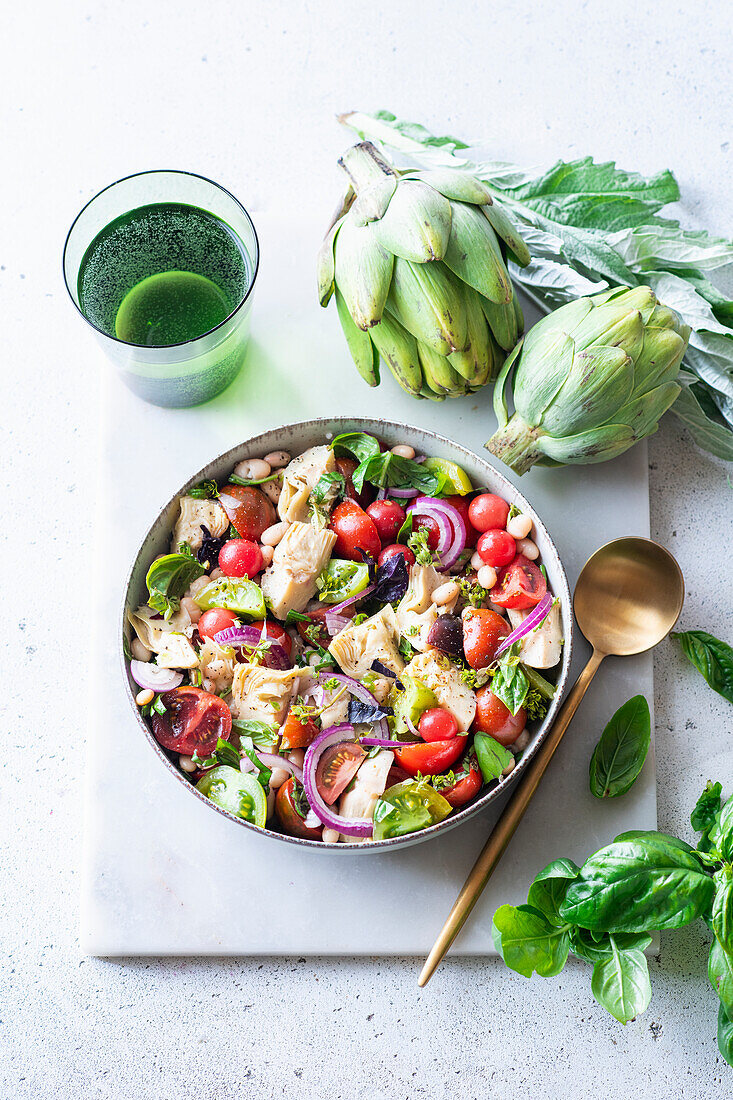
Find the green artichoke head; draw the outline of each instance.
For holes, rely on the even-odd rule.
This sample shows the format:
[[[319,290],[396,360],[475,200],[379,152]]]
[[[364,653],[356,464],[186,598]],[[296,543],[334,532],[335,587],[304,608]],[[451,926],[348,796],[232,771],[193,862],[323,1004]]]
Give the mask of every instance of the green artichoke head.
[[[613,289],[592,297],[580,298],[554,311],[535,325],[505,363],[496,386],[494,402],[500,427],[485,446],[521,475],[534,464],[579,464],[601,462],[614,457],[657,429],[659,419],[676,398],[681,388],[675,382],[691,331],[672,310],[660,304],[649,286]],[[512,371],[514,416],[508,417],[505,393]]]

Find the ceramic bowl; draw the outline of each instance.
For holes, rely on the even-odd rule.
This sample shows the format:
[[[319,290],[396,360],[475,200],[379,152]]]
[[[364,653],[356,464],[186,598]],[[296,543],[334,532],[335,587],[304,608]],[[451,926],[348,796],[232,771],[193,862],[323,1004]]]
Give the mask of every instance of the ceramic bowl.
[[[131,677],[121,649],[120,655],[131,707],[143,737],[172,776],[185,785],[206,811],[224,814],[235,826],[263,833],[277,841],[312,849],[344,852],[345,856],[397,849],[434,838],[463,823],[496,801],[520,778],[551,725],[561,701],[570,669],[574,625],[570,592],[565,572],[554,544],[542,521],[526,498],[486,459],[431,431],[386,420],[344,417],[318,419],[286,425],[266,431],[232,448],[192,475],[174,495],[155,520],[138,551],[127,582],[122,617],[124,634],[129,638],[130,631],[125,612],[147,601],[145,578],[150,564],[158,555],[168,552],[170,535],[178,515],[178,498],[192,486],[205,479],[225,480],[236,464],[245,458],[260,457],[274,450],[285,449],[294,455],[346,431],[363,431],[376,435],[390,446],[406,442],[418,452],[453,460],[464,468],[476,487],[484,487],[516,505],[534,519],[534,539],[539,548],[551,590],[560,600],[565,641],[555,696],[544,720],[533,732],[531,741],[513,771],[471,804],[432,827],[407,836],[359,844],[331,844],[291,837],[269,829],[260,829],[218,807],[198,791],[173,763],[171,757],[155,740],[135,703],[135,695],[139,689]]]

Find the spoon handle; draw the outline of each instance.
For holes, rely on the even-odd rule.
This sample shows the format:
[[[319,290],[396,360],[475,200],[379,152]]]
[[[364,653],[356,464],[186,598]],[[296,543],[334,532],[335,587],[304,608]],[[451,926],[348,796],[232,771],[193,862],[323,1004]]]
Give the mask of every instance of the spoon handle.
[[[516,786],[467,878],[449,915],[424,965],[418,981],[420,987],[426,984],[450,947],[472,910],[502,856],[537,788],[541,779],[605,654],[595,650],[573,686],[559,711],[551,728]]]

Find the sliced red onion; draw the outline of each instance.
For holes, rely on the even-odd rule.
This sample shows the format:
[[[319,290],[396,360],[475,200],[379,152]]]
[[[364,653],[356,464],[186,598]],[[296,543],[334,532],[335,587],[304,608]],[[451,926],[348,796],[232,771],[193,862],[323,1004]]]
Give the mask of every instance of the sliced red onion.
[[[335,680],[347,687],[351,694],[363,702],[376,707],[381,706],[376,698],[365,686],[355,679],[342,673],[334,673],[322,672],[318,674],[318,680],[321,684],[329,680]]]
[[[364,737],[360,739],[360,743],[365,746],[375,747],[376,746],[394,749],[413,746],[415,742],[403,742],[391,740],[388,738]]]
[[[325,621],[326,629],[332,638],[342,630],[351,625],[351,621],[348,617],[339,615],[329,610],[325,615]]]
[[[214,641],[221,647],[241,647],[254,649],[264,641],[268,641],[265,624],[262,631],[250,626],[238,626],[228,628],[214,635]],[[272,642],[263,654],[265,666],[277,670],[284,670],[291,667],[290,661],[284,647],[276,643]]]
[[[370,836],[373,830],[373,821],[369,819],[350,819],[341,816],[325,803],[318,791],[316,783],[316,774],[318,763],[323,753],[329,746],[353,739],[354,727],[350,724],[346,723],[331,727],[321,733],[306,750],[303,768],[303,784],[311,809],[323,824],[346,835],[355,836]]]
[[[329,607],[329,614],[336,614],[345,608],[362,599],[372,592],[375,586],[372,583],[359,593],[336,605]],[[307,614],[312,616],[321,614],[322,608],[317,608]]]
[[[495,658],[500,657],[510,646],[540,625],[548,615],[554,603],[554,597],[547,592],[540,602],[536,605],[519,625],[504,639],[496,651]]]
[[[419,490],[412,488],[389,488],[389,494],[391,497],[407,499],[419,496]]]
[[[385,487],[381,487],[377,493],[376,500],[384,500],[387,495],[387,490]]]
[[[163,668],[155,664],[138,661],[133,659],[130,663],[130,670],[133,680],[142,688],[152,690],[158,693],[167,691],[178,687],[183,679],[183,673],[174,669]]]
[[[379,734],[382,738],[389,739],[389,726],[386,716],[377,721],[379,722],[374,722],[375,732]]]
[[[302,769],[297,765],[286,757],[272,753],[262,752],[255,750],[258,759],[267,767],[271,769],[280,768],[294,775],[297,780],[302,783],[303,776]]]
[[[425,516],[434,520],[440,530],[437,551],[442,569],[447,569],[453,565],[466,546],[468,535],[465,523],[459,511],[452,505],[441,499],[429,497],[421,497],[408,507],[407,511],[419,516]]]
[[[421,740],[423,740],[417,728],[410,719],[409,715],[405,714],[405,722],[408,728],[413,735]]]

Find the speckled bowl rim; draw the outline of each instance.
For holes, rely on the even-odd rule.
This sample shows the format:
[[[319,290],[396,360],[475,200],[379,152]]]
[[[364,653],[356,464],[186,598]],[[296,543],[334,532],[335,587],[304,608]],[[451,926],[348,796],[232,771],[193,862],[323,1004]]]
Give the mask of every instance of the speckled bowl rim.
[[[155,529],[190,486],[214,476],[214,470],[227,465],[231,470],[240,460],[278,449],[278,435],[294,431],[309,431],[313,436],[313,445],[345,430],[361,430],[374,432],[376,425],[387,431],[401,433],[409,443],[412,432],[428,438],[447,450],[460,465],[462,457],[478,463],[490,472],[494,487],[500,487],[509,499],[532,517],[535,528],[542,532],[544,542],[554,557],[560,582],[553,594],[560,599],[564,631],[563,655],[555,695],[545,718],[513,771],[478,799],[459,812],[426,829],[400,837],[362,843],[330,843],[294,837],[266,828],[261,828],[224,810],[201,793],[170,760],[143,719],[135,700],[138,688],[129,673],[122,643],[118,651],[130,706],[148,744],[173,776],[210,810],[215,811],[236,825],[283,842],[314,850],[359,853],[397,850],[436,837],[469,820],[500,798],[524,772],[550,729],[566,689],[572,658],[574,627],[571,596],[566,574],[555,544],[540,517],[527,499],[492,463],[459,444],[429,429],[395,422],[382,418],[337,416],[292,422],[269,429],[238,444],[214,458],[185,482],[160,510],[158,516],[145,535],[136,553],[125,583],[119,637],[130,635],[125,611],[137,601],[130,601],[131,586],[135,583],[138,564]]]

